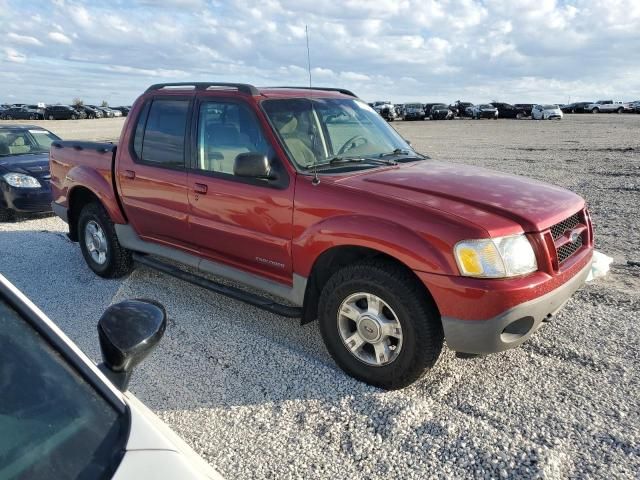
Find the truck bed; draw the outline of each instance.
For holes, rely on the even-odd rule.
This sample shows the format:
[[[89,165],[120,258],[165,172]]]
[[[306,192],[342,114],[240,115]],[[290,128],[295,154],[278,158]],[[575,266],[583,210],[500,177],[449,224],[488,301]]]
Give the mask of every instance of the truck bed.
[[[97,197],[105,203],[109,203],[117,207],[117,196],[115,192],[114,171],[114,162],[117,145],[113,143],[78,141],[59,141],[52,143],[49,156],[51,175],[51,184],[54,203],[64,207],[68,206],[69,194],[75,186],[89,187]]]

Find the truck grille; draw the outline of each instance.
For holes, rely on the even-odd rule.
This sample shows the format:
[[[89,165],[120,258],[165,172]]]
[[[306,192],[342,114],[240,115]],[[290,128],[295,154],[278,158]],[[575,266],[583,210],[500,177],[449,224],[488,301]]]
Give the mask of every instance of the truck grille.
[[[567,242],[560,239],[567,233],[565,232],[572,230],[580,225],[587,225],[587,221],[584,217],[584,213],[581,211],[554,225],[550,229],[552,237],[556,246],[556,252],[559,265],[572,256],[581,249],[585,242],[584,234],[585,236],[587,234],[586,230],[573,242]]]
[[[562,246],[557,249],[558,262],[561,263],[570,257],[575,253],[582,247],[583,243],[582,237],[581,235],[575,243],[568,243]]]

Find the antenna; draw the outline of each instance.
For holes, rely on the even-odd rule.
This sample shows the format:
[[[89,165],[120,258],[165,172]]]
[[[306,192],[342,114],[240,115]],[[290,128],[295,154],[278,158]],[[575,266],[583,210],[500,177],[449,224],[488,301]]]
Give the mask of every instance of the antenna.
[[[310,53],[309,40],[308,25],[305,25],[306,44],[307,50],[307,62],[308,66],[309,86],[309,101],[312,112],[314,107],[312,100],[312,81],[311,66]],[[320,184],[320,180],[318,175],[317,166],[317,161],[314,161],[313,168],[313,174],[312,185],[316,186]]]

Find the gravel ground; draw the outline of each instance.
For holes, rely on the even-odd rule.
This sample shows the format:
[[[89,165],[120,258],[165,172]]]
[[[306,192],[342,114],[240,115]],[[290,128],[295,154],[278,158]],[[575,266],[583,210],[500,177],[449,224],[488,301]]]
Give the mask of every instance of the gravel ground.
[[[281,318],[141,267],[124,280],[106,281],[93,275],[83,262],[79,248],[64,237],[65,225],[52,216],[0,225],[0,271],[24,291],[95,360],[100,359],[95,325],[101,311],[110,303],[129,297],[146,297],[163,301],[170,315],[170,325],[158,351],[137,369],[131,389],[227,478],[590,478],[640,478],[640,421],[639,354],[640,192],[640,115],[572,115],[559,122],[505,121],[400,122],[392,124],[421,151],[437,158],[473,164],[529,176],[573,189],[590,203],[596,228],[597,248],[615,259],[611,274],[580,290],[555,320],[517,350],[462,361],[447,350],[427,379],[402,391],[384,392],[353,380],[340,371],[326,353],[315,324],[300,327],[295,320]],[[41,122],[64,138],[115,139],[122,119],[74,122]]]

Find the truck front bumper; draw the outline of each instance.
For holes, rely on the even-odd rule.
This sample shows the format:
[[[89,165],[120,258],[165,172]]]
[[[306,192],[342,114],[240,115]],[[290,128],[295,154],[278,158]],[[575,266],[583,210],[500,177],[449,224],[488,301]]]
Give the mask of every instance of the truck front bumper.
[[[486,320],[465,320],[449,317],[442,317],[442,323],[447,344],[452,350],[463,353],[476,354],[485,354],[503,351],[517,346],[525,341],[538,330],[543,323],[551,320],[570,298],[585,282],[591,268],[591,260],[578,273],[561,286],[537,298],[521,303],[494,317]]]

